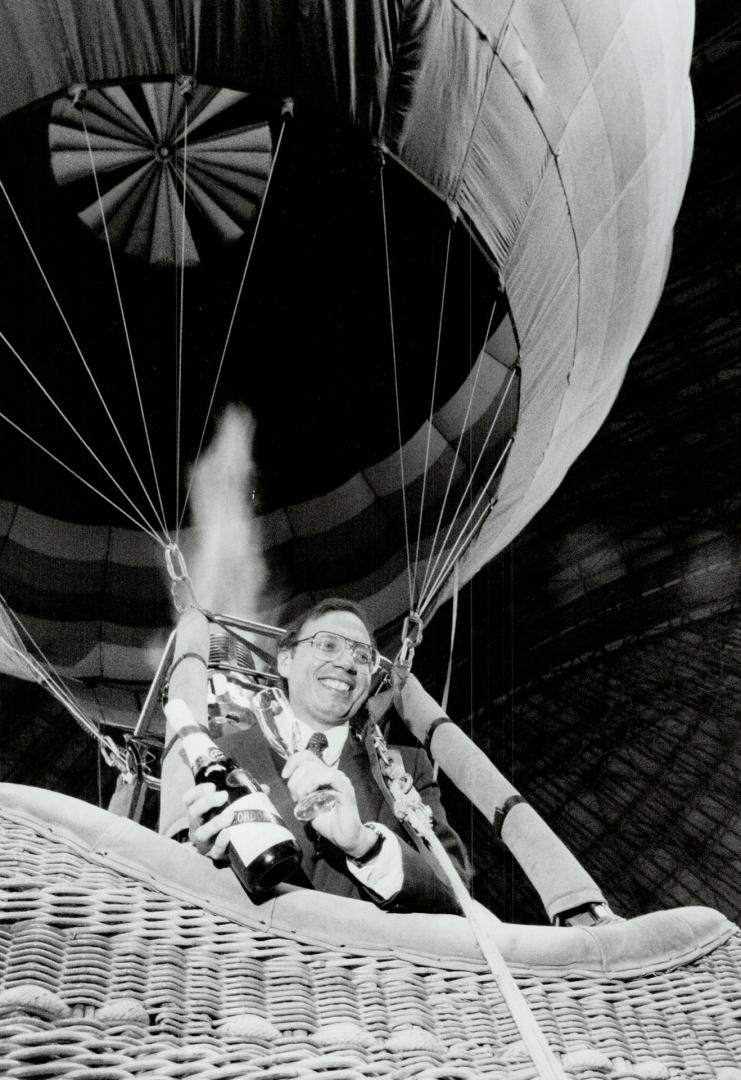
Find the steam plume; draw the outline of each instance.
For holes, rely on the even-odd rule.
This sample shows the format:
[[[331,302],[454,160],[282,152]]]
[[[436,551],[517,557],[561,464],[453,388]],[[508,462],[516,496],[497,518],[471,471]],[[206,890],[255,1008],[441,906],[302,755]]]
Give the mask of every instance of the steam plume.
[[[246,617],[259,617],[265,579],[265,569],[257,523],[253,514],[251,497],[255,467],[252,454],[255,426],[254,419],[247,409],[231,405],[223,415],[214,438],[195,468],[191,497],[193,527],[188,564],[196,596],[200,604],[214,611]]]

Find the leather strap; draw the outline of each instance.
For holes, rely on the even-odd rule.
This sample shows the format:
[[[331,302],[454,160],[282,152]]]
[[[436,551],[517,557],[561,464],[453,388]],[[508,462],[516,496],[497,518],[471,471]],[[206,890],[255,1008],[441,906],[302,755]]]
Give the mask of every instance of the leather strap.
[[[194,659],[198,661],[208,668],[208,661],[199,653],[190,651],[182,654],[171,664],[164,681],[161,693],[163,702],[167,702],[169,694],[169,685],[173,674],[179,665],[186,660],[190,659]]]
[[[432,757],[431,750],[431,742],[434,734],[438,727],[446,723],[454,723],[447,715],[442,715],[431,723],[426,736],[424,744],[424,748],[430,758]]]
[[[501,833],[505,819],[510,810],[516,805],[522,803],[526,803],[526,801],[521,795],[517,794],[509,797],[502,806],[495,809],[492,825],[496,839],[501,840]]]

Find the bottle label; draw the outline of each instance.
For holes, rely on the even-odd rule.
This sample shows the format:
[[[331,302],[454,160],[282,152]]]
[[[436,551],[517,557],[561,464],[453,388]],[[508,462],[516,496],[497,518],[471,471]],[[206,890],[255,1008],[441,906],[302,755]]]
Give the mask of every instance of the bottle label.
[[[279,818],[275,814],[268,815],[260,809],[246,809],[235,810],[232,821],[232,825],[237,825],[253,823],[262,823],[271,822],[281,823]]]
[[[287,840],[293,840],[293,836],[277,816],[269,799],[263,792],[246,795],[234,801],[231,806],[234,812],[233,822],[228,827],[229,841],[236,851],[244,864],[248,865],[266,850]]]

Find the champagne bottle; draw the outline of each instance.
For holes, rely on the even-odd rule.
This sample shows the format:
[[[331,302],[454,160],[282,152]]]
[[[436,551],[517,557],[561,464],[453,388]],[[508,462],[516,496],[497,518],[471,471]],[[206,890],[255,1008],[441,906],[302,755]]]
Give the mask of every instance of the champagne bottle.
[[[174,699],[164,707],[172,729],[178,734],[196,783],[213,783],[217,790],[227,792],[229,805],[233,808],[233,822],[228,826],[229,840],[225,855],[238,879],[249,894],[259,897],[270,892],[293,872],[301,861],[302,853],[297,841],[287,828],[260,784],[239,764],[225,755],[213,742],[205,729],[196,724],[188,707],[182,700]],[[221,812],[224,806],[213,808],[207,815],[206,820]]]

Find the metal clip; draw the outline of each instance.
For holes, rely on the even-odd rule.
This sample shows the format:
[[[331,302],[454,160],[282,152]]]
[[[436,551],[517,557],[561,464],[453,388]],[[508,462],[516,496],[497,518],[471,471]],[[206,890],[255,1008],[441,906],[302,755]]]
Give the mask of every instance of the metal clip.
[[[385,147],[381,141],[375,138],[372,145],[372,159],[375,165],[378,167],[379,173],[384,169],[386,162],[386,158]]]
[[[401,667],[410,668],[412,663],[416,647],[420,644],[423,638],[423,622],[421,616],[415,612],[410,612],[404,622],[402,632],[402,645],[396,661]]]
[[[113,740],[110,736],[103,736],[99,741],[100,752],[104,760],[109,767],[115,767],[120,773],[125,783],[131,783],[133,779],[135,771],[135,765],[132,761],[131,756],[128,752],[124,754],[121,749]]]
[[[177,544],[171,543],[165,547],[165,558],[167,570],[171,579],[177,581],[188,579],[189,577],[184,558]]]
[[[390,763],[390,757],[387,743],[377,723],[372,730],[372,736],[375,749],[381,762],[386,766]]]
[[[175,84],[182,97],[189,101],[191,100],[195,92],[197,86],[197,82],[194,75],[190,74],[181,74],[176,77]]]
[[[187,611],[199,607],[190,578],[174,579],[171,583],[171,593],[176,610],[180,615]]]
[[[69,86],[67,90],[67,95],[73,108],[83,108],[88,88],[87,83],[76,83]]]
[[[165,559],[167,570],[171,580],[171,592],[176,610],[181,614],[188,610],[198,607],[192,582],[183,555],[176,543],[171,543],[165,547]]]

